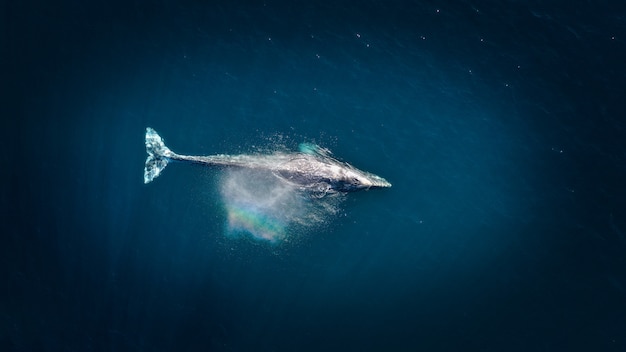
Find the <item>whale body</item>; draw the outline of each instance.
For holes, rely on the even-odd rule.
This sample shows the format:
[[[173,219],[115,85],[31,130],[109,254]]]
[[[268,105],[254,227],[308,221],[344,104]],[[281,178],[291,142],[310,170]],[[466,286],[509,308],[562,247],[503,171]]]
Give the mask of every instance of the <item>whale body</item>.
[[[280,152],[269,154],[229,155],[221,154],[206,156],[195,156],[181,155],[173,152],[164,144],[163,140],[153,128],[146,128],[145,143],[148,156],[145,163],[144,176],[144,183],[150,183],[159,175],[170,161],[178,161],[187,162],[209,166],[235,167],[252,169],[270,172],[277,177],[302,189],[324,194],[335,192],[350,192],[375,188],[384,188],[391,187],[391,183],[381,177],[358,169],[349,164],[331,157],[328,150],[312,144],[301,144],[299,152],[288,153]]]

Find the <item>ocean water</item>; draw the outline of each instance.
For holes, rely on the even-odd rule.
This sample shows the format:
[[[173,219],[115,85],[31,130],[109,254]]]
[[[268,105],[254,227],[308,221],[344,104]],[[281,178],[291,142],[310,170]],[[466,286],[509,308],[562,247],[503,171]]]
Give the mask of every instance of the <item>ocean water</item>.
[[[618,2],[417,1],[311,2],[210,2],[198,1],[51,3],[28,1],[4,5],[2,111],[2,244],[0,248],[0,351],[484,351],[625,350],[626,344],[626,104],[626,7]],[[296,149],[303,142],[319,144],[339,159],[390,180],[394,187],[321,198],[306,197],[265,174],[181,164],[170,164],[153,183],[143,184],[145,127],[155,128],[175,152],[192,155],[266,153]]]

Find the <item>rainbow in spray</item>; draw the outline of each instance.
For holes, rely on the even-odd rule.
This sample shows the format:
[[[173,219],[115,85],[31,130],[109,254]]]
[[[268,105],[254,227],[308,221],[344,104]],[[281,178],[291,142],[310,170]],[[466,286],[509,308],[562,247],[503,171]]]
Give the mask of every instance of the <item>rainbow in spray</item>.
[[[275,243],[284,239],[286,235],[287,224],[283,221],[272,217],[264,210],[252,205],[228,203],[226,207],[228,217],[228,232],[233,234],[240,233],[246,233],[251,235],[255,239],[264,240]]]
[[[238,169],[232,169],[225,172],[221,178],[220,191],[224,207],[227,213],[227,226],[228,234],[235,235],[243,233],[250,234],[254,239],[267,241],[271,243],[276,243],[285,239],[288,235],[290,226],[302,218],[310,205],[308,201],[302,196],[294,186],[283,181],[270,173],[256,170]]]

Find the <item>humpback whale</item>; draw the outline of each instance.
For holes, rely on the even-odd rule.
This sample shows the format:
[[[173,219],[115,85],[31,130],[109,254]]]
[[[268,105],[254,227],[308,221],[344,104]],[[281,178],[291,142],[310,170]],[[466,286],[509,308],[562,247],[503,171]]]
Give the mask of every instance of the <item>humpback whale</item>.
[[[310,191],[320,195],[339,192],[350,192],[375,188],[382,188],[391,187],[390,183],[382,177],[360,170],[345,162],[340,161],[332,157],[330,151],[313,144],[304,143],[300,145],[300,151],[291,153],[277,152],[270,154],[231,155],[219,154],[207,156],[191,156],[174,153],[165,145],[163,140],[153,128],[146,128],[145,143],[148,156],[145,163],[144,180],[145,184],[152,182],[171,161],[179,161],[211,166],[233,167],[253,169],[271,172],[275,176],[303,190]]]

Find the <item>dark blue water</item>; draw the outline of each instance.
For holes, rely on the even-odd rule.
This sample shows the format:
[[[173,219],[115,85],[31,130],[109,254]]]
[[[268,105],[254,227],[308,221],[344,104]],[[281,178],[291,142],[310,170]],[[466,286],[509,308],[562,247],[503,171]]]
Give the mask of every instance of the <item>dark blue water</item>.
[[[29,1],[3,5],[2,62],[2,244],[0,248],[0,351],[310,351],[331,350],[518,351],[591,350],[618,351],[626,350],[626,74],[626,6],[619,2],[415,1],[218,3],[198,1],[52,3]],[[347,195],[315,224],[287,224],[286,239],[274,244],[229,229],[225,181],[236,180],[249,187],[251,180],[233,178],[225,171],[181,164],[169,166],[155,182],[143,185],[144,135],[147,126],[154,127],[174,150],[185,154],[244,153],[281,148],[296,149],[299,142],[313,142],[332,150],[338,158],[388,179],[394,187]],[[292,208],[273,204],[273,215]]]

